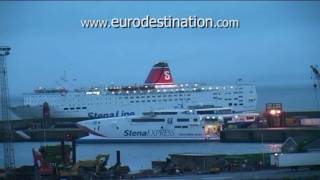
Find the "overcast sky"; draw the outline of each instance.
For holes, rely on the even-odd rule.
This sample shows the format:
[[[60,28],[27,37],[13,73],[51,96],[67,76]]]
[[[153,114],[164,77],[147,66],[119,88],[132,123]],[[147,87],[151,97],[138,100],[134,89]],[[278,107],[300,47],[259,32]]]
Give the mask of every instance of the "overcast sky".
[[[35,87],[42,86],[56,87],[56,82],[65,71],[69,79],[77,79],[76,86],[86,86],[115,83],[124,84],[143,83],[152,65],[162,59],[169,63],[175,82],[202,82],[223,84],[234,83],[237,78],[259,85],[274,84],[303,84],[311,83],[309,64],[319,64],[320,46],[320,2],[222,2],[126,2],[0,2],[0,45],[9,45],[12,49],[11,54],[8,58],[10,93],[16,95],[26,92],[31,92]],[[146,15],[157,17],[169,16],[180,17],[196,16],[201,17],[211,17],[215,19],[239,19],[242,26],[238,29],[85,29],[81,27],[80,20],[91,18],[109,19],[117,17],[127,18],[134,17],[145,17]]]

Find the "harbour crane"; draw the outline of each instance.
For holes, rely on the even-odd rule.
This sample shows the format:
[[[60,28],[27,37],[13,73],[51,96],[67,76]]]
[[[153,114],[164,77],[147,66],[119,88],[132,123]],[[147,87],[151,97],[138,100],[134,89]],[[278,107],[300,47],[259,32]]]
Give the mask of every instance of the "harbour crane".
[[[320,87],[320,72],[318,66],[319,65],[310,65],[310,67],[312,71],[312,77],[311,77],[314,81],[313,88],[314,86],[315,96],[315,97],[317,105],[317,109],[320,110],[319,107],[319,102],[318,91]]]
[[[10,106],[9,98],[8,81],[6,63],[6,58],[10,53],[11,48],[7,46],[0,46],[0,121],[2,121],[3,129],[3,133],[4,141],[3,145],[4,149],[3,153],[4,159],[4,167],[7,169],[11,169],[15,167],[14,145],[13,144],[13,129],[10,120],[9,106]]]

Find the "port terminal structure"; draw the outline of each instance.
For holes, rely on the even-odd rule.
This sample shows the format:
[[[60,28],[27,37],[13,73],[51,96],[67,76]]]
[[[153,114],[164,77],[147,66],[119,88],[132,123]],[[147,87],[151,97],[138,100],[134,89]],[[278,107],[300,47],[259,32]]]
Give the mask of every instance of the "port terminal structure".
[[[10,53],[11,48],[7,46],[0,46],[0,104],[1,112],[0,110],[1,116],[1,121],[5,122],[4,123],[3,125],[4,143],[4,154],[3,152],[4,158],[4,167],[7,169],[11,169],[15,167],[15,158],[14,154],[13,137],[13,132],[10,120],[9,113],[9,98],[8,81],[6,63],[6,58]]]

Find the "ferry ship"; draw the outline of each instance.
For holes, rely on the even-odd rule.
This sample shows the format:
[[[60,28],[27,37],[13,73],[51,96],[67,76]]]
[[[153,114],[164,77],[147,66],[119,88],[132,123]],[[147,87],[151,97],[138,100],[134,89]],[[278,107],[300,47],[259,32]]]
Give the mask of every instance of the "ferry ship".
[[[109,118],[104,118],[91,120],[81,121],[77,123],[80,128],[90,133],[89,137],[86,137],[79,140],[81,142],[99,141],[103,142],[114,141],[188,141],[197,141],[220,140],[220,133],[223,125],[238,123],[251,123],[255,121],[259,114],[257,113],[232,113],[230,108],[206,108],[204,109],[190,109],[168,110],[153,111],[144,113],[140,116],[133,116]]]
[[[254,85],[239,83],[227,86],[219,86],[194,83],[174,84],[172,76],[168,64],[164,62],[159,62],[153,66],[144,84],[140,85],[118,86],[114,85],[106,87],[98,87],[83,89],[85,88],[71,90],[63,88],[50,89],[42,88],[37,89],[32,93],[24,94],[23,105],[17,106],[11,108],[14,113],[23,119],[60,118],[70,118],[87,119],[119,117],[126,116],[141,115],[142,112],[154,110],[167,109],[174,109],[200,105],[211,105],[217,107],[231,107],[235,112],[250,111],[256,111],[257,98],[256,89]]]

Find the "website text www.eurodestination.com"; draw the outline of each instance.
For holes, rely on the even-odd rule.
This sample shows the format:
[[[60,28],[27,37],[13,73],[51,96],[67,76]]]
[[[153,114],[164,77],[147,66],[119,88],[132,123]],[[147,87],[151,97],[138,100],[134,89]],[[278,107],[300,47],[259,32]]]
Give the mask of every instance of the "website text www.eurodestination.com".
[[[206,18],[194,16],[184,17],[178,17],[166,16],[157,18],[147,15],[142,18],[122,18],[102,19],[84,19],[80,20],[81,27],[91,29],[101,29],[106,28],[110,29],[115,28],[231,28],[235,29],[240,28],[240,21],[237,19],[220,19],[216,20],[210,17],[206,17]]]

